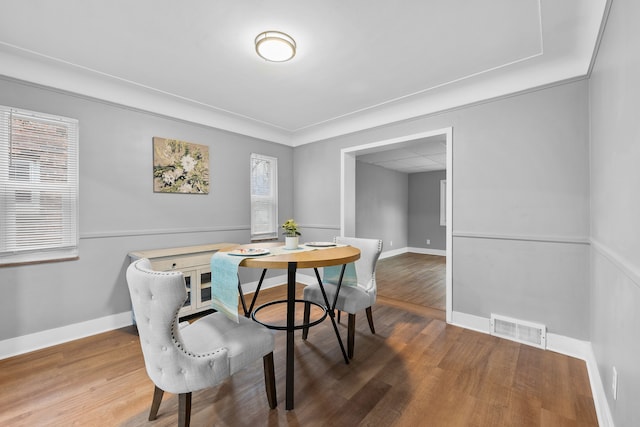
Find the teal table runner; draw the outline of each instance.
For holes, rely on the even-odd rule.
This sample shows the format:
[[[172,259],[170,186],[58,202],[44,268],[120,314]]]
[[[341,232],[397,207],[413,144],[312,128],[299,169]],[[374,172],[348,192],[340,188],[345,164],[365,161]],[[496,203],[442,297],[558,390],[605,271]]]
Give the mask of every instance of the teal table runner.
[[[340,274],[342,269],[342,265],[338,265],[334,266],[323,267],[323,282],[326,283],[338,284],[340,278]],[[356,272],[355,263],[351,262],[346,265],[345,271],[342,282],[342,285],[347,286],[357,286],[357,276]]]
[[[238,287],[238,270],[239,264],[246,258],[242,256],[235,256],[222,252],[216,252],[211,259],[211,302],[212,308],[222,313],[235,322],[239,322],[238,305],[239,292]]]

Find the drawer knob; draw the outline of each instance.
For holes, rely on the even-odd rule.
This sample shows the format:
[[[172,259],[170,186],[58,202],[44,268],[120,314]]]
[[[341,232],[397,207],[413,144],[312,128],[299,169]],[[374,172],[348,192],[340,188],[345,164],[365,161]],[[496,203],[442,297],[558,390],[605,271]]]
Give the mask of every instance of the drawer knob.
[[[172,265],[172,269],[175,269],[177,265],[178,264],[174,263]]]

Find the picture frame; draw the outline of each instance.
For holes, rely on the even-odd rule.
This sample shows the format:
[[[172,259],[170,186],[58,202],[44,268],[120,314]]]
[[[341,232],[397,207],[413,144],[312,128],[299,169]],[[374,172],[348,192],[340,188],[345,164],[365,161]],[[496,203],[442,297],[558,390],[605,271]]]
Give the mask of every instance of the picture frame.
[[[178,140],[159,137],[153,137],[153,184],[154,192],[162,193],[209,194],[209,146]]]

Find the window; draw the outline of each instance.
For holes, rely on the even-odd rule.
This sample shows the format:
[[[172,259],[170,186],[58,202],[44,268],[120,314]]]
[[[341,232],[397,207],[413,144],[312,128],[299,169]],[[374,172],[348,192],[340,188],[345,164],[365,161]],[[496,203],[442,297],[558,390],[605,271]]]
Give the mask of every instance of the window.
[[[278,212],[277,211],[278,202],[277,193],[277,158],[256,154],[251,154],[250,164],[251,206],[251,240],[259,240],[277,238],[278,234],[277,223]]]
[[[65,259],[77,257],[78,253],[78,124],[77,120],[0,106],[0,265]]]

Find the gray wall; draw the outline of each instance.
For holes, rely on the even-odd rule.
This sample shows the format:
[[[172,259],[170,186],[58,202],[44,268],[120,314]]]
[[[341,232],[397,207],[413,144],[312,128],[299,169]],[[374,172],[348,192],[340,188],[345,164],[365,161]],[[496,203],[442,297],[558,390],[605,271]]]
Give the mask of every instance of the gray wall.
[[[294,151],[294,172],[293,199],[301,199],[294,204],[295,216],[303,227],[303,241],[329,241],[340,234],[340,152],[317,143],[298,147]]]
[[[81,259],[77,261],[0,269],[1,291],[0,340],[127,311],[130,303],[123,278],[127,252],[132,250],[224,241],[247,241],[249,236],[248,157],[251,151],[279,157],[280,220],[295,215],[307,240],[330,239],[338,233],[340,220],[340,148],[453,126],[453,229],[454,235],[453,310],[485,317],[493,312],[545,323],[552,332],[587,340],[588,336],[587,247],[572,241],[588,235],[588,204],[586,82],[572,83],[307,145],[291,148],[52,91],[0,80],[0,104],[79,118],[81,129]],[[172,137],[210,146],[212,188],[208,196],[153,194],[151,179],[151,137]],[[522,275],[536,265],[535,275]],[[552,262],[566,256],[567,263]]]
[[[409,247],[446,250],[446,227],[440,225],[440,180],[446,179],[446,171],[407,174],[356,161],[356,233],[357,237],[380,238],[384,241],[384,250],[388,251]],[[426,238],[431,239],[431,245],[426,244]]]
[[[385,252],[407,247],[408,221],[408,174],[394,171],[378,166],[356,161],[356,237],[382,239]]]
[[[409,225],[408,246],[415,248],[423,248],[441,250],[446,250],[446,227],[440,225],[440,181],[446,179],[446,171],[432,171],[434,172],[413,173],[409,175]],[[430,245],[426,244],[426,239],[430,239]]]
[[[640,18],[640,3],[634,0],[619,0],[611,3],[610,13],[590,81],[591,129],[591,338],[607,398],[616,427],[640,426],[640,407],[637,402],[640,395],[640,366],[637,361],[640,350],[640,130],[638,115],[640,111],[640,28],[637,23]],[[618,398],[614,401],[611,390],[612,370],[615,365],[618,372]]]
[[[293,217],[292,200],[292,148],[222,131],[136,111],[71,95],[0,79],[0,104],[75,118],[80,122],[80,260],[73,261],[0,268],[0,340],[6,339],[120,313],[130,310],[129,296],[124,277],[128,251],[219,242],[248,242],[250,218],[249,199],[249,155],[253,151],[279,158],[279,218]],[[210,146],[210,193],[206,195],[153,194],[152,177],[152,140],[154,136],[180,139]]]
[[[484,317],[497,313],[546,324],[550,332],[585,340],[589,338],[588,316],[589,296],[588,272],[589,256],[587,241],[589,234],[587,81],[579,81],[416,119],[297,147],[294,152],[294,210],[300,223],[339,224],[340,186],[340,149],[453,126],[453,203],[453,309],[457,311]],[[309,176],[318,171],[324,172],[321,182]]]

